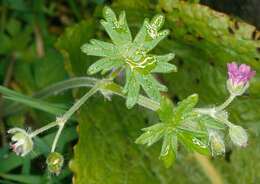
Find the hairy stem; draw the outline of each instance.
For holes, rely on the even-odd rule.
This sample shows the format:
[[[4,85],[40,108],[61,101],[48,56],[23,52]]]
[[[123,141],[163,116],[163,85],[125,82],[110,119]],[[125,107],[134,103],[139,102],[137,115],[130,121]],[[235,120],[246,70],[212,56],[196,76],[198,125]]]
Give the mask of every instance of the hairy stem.
[[[45,131],[58,125],[58,124],[55,120],[55,122],[50,123],[45,126],[41,127],[41,128],[36,130],[30,134],[30,137],[33,137]]]
[[[71,117],[73,113],[79,109],[81,105],[83,105],[86,101],[88,99],[93,95],[99,90],[99,87],[96,85],[92,88],[81,98],[65,113],[62,118],[65,122]]]
[[[236,96],[236,95],[231,94],[229,97],[224,103],[214,109],[217,111],[219,111],[224,109],[233,101]]]
[[[53,142],[51,152],[54,152],[59,138],[64,127],[65,123],[61,123],[63,124],[59,124],[59,128],[57,133],[56,134],[55,138]]]
[[[60,118],[57,118],[57,122],[59,126],[59,129],[55,137],[52,147],[51,152],[54,152],[59,138],[64,127],[64,126],[69,118],[73,115],[73,113],[77,111],[81,106],[82,105],[93,95],[99,90],[99,83],[98,83],[92,88],[82,97]]]

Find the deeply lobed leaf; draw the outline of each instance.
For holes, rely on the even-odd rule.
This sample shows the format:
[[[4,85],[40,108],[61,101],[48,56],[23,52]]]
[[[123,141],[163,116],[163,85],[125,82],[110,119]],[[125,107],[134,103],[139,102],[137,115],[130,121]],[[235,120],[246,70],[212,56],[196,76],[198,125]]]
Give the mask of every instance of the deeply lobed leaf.
[[[102,70],[104,71],[108,71],[115,67],[121,67],[125,66],[126,70],[126,83],[124,87],[124,93],[127,93],[127,97],[126,104],[128,108],[134,107],[138,99],[140,89],[140,85],[149,97],[156,101],[160,101],[161,97],[160,91],[166,91],[167,87],[159,83],[151,74],[153,72],[163,73],[176,72],[177,70],[176,66],[168,63],[175,56],[172,53],[160,56],[148,54],[157,44],[169,34],[168,30],[159,31],[164,23],[164,15],[157,15],[150,21],[146,18],[142,27],[133,41],[126,19],[125,12],[121,12],[118,18],[111,8],[105,7],[103,10],[104,20],[100,21],[111,39],[113,43],[110,43],[97,40],[91,40],[90,43],[84,44],[81,48],[82,51],[88,55],[99,56],[104,58],[91,65],[88,71],[89,74],[93,74]]]

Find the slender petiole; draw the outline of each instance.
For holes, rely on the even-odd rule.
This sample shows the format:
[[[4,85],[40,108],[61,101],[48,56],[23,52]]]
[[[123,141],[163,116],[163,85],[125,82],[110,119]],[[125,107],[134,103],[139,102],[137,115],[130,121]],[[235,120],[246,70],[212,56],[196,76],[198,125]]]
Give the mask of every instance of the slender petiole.
[[[55,122],[50,123],[36,130],[30,134],[30,136],[31,138],[45,131],[58,125],[58,124],[55,120]]]

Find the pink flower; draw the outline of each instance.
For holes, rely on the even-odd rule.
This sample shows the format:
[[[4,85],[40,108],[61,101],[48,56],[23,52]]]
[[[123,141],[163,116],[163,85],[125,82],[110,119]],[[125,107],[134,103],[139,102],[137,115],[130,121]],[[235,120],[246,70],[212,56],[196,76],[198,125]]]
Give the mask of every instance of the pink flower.
[[[15,144],[10,144],[10,148],[14,153],[15,151],[16,155],[19,155],[19,152],[16,147]]]
[[[19,128],[13,128],[9,130],[8,133],[13,134],[12,139],[11,137],[12,143],[10,144],[10,148],[17,154],[15,155],[20,155],[20,153],[22,157],[29,153],[32,149],[33,147],[33,143],[32,139],[28,133],[24,130]]]
[[[239,68],[236,62],[232,62],[231,64],[229,63],[227,64],[228,70],[229,79],[231,79],[232,83],[232,85],[235,89],[238,85],[242,84],[244,87],[246,83],[247,83],[249,79],[255,75],[256,71],[254,71],[250,72],[250,66],[248,66],[245,64],[241,64]]]

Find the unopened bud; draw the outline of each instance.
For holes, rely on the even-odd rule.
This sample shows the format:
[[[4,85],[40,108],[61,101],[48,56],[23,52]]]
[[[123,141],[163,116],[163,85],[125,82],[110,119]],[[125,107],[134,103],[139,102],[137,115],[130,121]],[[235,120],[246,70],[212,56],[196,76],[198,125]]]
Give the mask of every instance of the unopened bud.
[[[233,125],[231,126],[230,126],[229,130],[229,134],[232,141],[235,145],[246,147],[247,145],[248,140],[248,136],[246,132],[241,126]]]
[[[215,131],[210,131],[209,134],[209,138],[211,146],[212,154],[215,155],[220,155],[224,153],[225,153],[225,144],[223,139],[221,135],[220,135]]]
[[[52,152],[48,157],[46,161],[48,166],[49,171],[53,173],[56,173],[56,175],[59,175],[64,162],[64,158],[63,157],[60,153],[56,152]]]
[[[32,139],[28,133],[24,130],[19,128],[13,128],[9,130],[8,133],[13,134],[12,139],[11,137],[12,143],[11,142],[10,147],[17,155],[21,155],[22,157],[26,155],[31,151],[33,147],[33,143]]]

